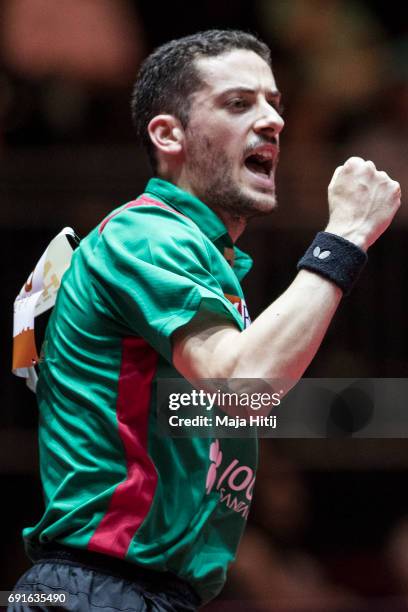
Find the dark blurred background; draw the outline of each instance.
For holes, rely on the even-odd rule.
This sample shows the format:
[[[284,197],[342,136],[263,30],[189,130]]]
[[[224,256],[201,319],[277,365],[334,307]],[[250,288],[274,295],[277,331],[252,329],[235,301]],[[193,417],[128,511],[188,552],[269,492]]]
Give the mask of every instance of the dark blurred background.
[[[82,237],[113,208],[141,193],[150,172],[143,152],[135,146],[129,111],[130,90],[140,62],[158,43],[205,28],[241,28],[259,33],[272,48],[275,77],[284,96],[286,128],[283,134],[281,160],[278,175],[279,211],[269,218],[254,222],[238,245],[253,255],[256,264],[244,287],[252,318],[281,293],[295,275],[295,265],[316,231],[327,221],[327,186],[335,167],[353,154],[368,158],[400,182],[405,201],[408,158],[408,21],[405,3],[349,0],[201,0],[200,4],[174,1],[162,4],[139,0],[1,0],[0,9],[0,254],[3,265],[1,343],[5,348],[1,383],[0,478],[1,504],[0,589],[11,589],[17,577],[27,566],[19,531],[39,519],[42,505],[36,453],[37,412],[34,395],[10,374],[13,300],[50,239],[64,226],[71,225]],[[207,610],[268,610],[272,611],[365,610],[394,611],[408,609],[408,440],[358,440],[346,435],[340,439],[263,441],[260,469],[254,507],[238,558],[224,593]],[[345,299],[330,331],[307,375],[323,377],[407,377],[408,281],[405,271],[405,248],[408,242],[408,213],[403,207],[389,232],[370,250],[370,262],[352,296]]]

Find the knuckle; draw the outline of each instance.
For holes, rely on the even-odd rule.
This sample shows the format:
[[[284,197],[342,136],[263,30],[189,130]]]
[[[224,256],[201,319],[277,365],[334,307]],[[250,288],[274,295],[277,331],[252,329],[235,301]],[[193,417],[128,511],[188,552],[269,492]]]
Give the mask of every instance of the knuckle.
[[[335,169],[335,170],[332,177],[328,189],[329,187],[329,190],[333,189],[335,183],[337,179],[341,173],[343,169],[343,166],[340,166]]]
[[[401,188],[399,182],[393,180],[388,177],[388,185],[389,189],[392,194],[400,197],[401,195]]]
[[[353,157],[348,158],[345,163],[344,165],[349,164],[347,165],[353,164],[357,164],[355,163],[361,164],[359,163],[364,163],[364,161],[361,157],[355,156],[351,156]]]
[[[389,178],[386,172],[384,171],[377,171],[377,177],[383,180],[388,180]]]
[[[365,168],[365,164],[366,162],[360,157],[354,156],[347,159],[347,160],[344,164],[344,170],[347,174],[352,173],[356,173],[360,171]]]
[[[347,159],[343,167],[346,172],[350,171],[357,167],[361,162],[362,161],[360,158],[354,157],[350,157],[352,158]]]

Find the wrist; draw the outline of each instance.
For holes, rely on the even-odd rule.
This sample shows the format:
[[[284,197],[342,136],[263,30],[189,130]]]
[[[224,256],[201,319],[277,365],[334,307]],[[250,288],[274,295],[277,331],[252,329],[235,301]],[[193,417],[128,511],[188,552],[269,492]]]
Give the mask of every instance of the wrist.
[[[298,263],[297,270],[305,269],[318,274],[333,282],[347,295],[351,290],[358,278],[367,261],[367,256],[364,250],[354,243],[337,234],[329,232],[319,232],[305,254]]]
[[[330,221],[324,231],[331,234],[336,235],[347,240],[355,245],[361,249],[365,252],[367,252],[369,245],[366,235],[360,231],[354,229],[343,227],[340,224]]]

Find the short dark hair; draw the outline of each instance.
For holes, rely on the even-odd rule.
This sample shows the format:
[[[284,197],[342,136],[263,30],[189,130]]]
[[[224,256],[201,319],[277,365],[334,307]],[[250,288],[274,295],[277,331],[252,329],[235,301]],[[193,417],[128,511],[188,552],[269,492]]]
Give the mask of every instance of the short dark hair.
[[[191,95],[203,85],[194,61],[199,57],[214,57],[235,49],[242,49],[254,51],[270,66],[271,62],[271,55],[268,46],[252,34],[236,30],[208,30],[168,42],[157,48],[143,63],[134,86],[131,103],[132,117],[139,142],[144,146],[147,151],[154,173],[157,169],[154,146],[148,134],[148,124],[155,115],[166,113],[176,116],[184,128],[188,124],[191,101]]]

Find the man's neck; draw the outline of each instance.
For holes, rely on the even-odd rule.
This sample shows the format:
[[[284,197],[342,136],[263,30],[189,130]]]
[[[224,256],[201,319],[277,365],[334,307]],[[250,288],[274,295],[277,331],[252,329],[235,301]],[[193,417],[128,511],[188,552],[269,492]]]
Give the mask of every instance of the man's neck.
[[[247,219],[243,217],[234,216],[229,212],[217,207],[213,207],[209,206],[220,218],[224,224],[233,242],[235,243],[246,228],[247,223]],[[188,193],[200,199],[200,196],[193,192],[186,181],[183,180],[182,174],[175,176],[164,176],[162,172],[161,178],[170,182],[171,182]],[[208,206],[210,205],[205,200],[201,200]]]
[[[228,212],[224,210],[220,209],[214,209],[214,212],[220,217],[227,229],[228,232],[234,244],[244,231],[246,227],[247,223],[247,219],[243,217],[233,216]]]

